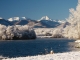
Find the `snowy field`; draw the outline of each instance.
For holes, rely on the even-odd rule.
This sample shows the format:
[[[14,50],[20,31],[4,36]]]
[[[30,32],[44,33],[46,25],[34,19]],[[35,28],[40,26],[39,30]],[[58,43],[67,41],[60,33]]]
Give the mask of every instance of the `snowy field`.
[[[43,55],[33,56],[22,57],[14,58],[2,59],[3,60],[80,60],[80,51],[76,52],[70,52],[62,53],[58,53],[54,54],[56,53],[52,54]]]

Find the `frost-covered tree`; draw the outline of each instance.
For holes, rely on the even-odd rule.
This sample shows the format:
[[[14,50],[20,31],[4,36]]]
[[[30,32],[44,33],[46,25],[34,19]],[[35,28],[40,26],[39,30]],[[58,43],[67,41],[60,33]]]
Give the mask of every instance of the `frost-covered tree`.
[[[13,27],[12,26],[8,26],[6,29],[6,31],[7,39],[11,39],[12,40],[14,36]]]
[[[0,24],[0,40],[3,39],[5,39],[6,36],[5,31],[6,33],[6,26]],[[5,36],[5,37],[3,36],[4,34]]]
[[[20,25],[10,26],[0,25],[0,40],[12,40],[23,39],[27,40],[25,39],[35,39],[36,37],[35,31],[30,27],[26,25],[22,26]]]
[[[76,38],[74,39],[79,38],[80,38],[80,0],[78,0],[78,6],[77,4],[76,9],[71,8],[70,10],[69,8],[70,13],[69,18],[66,19],[66,21],[70,24],[65,26],[67,27],[63,28],[59,28],[59,27],[55,29],[54,29],[53,33],[53,37],[63,36],[71,39]]]
[[[68,19],[66,20],[72,25],[67,26],[64,30],[64,32],[63,32],[65,37],[72,38],[80,38],[80,0],[78,0],[78,4],[76,8],[76,9],[71,8],[70,10],[70,14]]]

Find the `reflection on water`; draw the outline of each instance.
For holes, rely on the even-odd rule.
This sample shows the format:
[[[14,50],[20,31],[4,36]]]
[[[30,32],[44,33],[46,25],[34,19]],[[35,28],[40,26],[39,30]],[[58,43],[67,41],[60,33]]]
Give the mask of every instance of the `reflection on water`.
[[[74,51],[80,50],[80,49],[76,48],[75,48],[74,44],[75,46],[74,40],[62,39],[56,39],[50,38],[47,38],[43,39],[39,39],[33,40],[29,40],[25,41],[27,40],[13,41],[0,41],[0,55],[8,57],[14,57],[25,56],[29,56],[42,54],[46,54],[50,53],[51,50],[53,50],[55,54],[56,53],[61,52]]]

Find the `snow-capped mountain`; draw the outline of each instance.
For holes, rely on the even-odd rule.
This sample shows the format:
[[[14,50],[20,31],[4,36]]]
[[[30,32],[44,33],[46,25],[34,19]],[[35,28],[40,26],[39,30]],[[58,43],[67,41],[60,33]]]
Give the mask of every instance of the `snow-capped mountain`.
[[[13,17],[6,20],[5,19],[2,20],[2,18],[0,18],[2,20],[2,22],[0,22],[0,24],[3,24],[3,25],[10,25],[13,24],[13,25],[28,25],[36,28],[53,28],[58,26],[65,22],[65,21],[61,21],[61,20],[53,20],[53,19],[51,19],[48,16],[43,16],[41,19],[38,20],[34,20],[29,18],[26,18],[26,17]],[[7,21],[5,22],[5,21]],[[7,22],[9,22],[7,23]],[[9,24],[8,23],[9,23]]]
[[[45,20],[57,22],[61,23],[65,23],[66,21],[65,20],[61,20],[55,19],[57,20],[51,19],[47,16],[43,16],[42,18],[37,21]]]
[[[26,19],[24,16],[23,19],[21,19],[22,17],[21,18],[17,17],[11,20],[8,19],[9,21],[15,25],[26,25],[26,24],[33,27],[38,28],[49,28],[56,27],[60,25],[61,24],[52,20],[47,16],[44,16],[40,19],[38,20]]]
[[[37,21],[46,20],[52,20],[47,16],[43,16],[42,18]]]
[[[17,21],[22,20],[26,20],[26,17],[20,17],[22,18],[18,17],[11,17],[13,18],[9,18],[8,21]]]

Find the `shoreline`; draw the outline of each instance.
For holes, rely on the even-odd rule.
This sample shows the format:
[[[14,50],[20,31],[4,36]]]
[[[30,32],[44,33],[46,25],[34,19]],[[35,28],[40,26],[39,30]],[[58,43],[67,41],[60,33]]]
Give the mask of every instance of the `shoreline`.
[[[3,60],[79,60],[80,58],[80,51],[72,51],[74,52],[70,52],[58,53],[51,54],[43,55],[31,56],[21,57],[12,58],[2,59]]]

